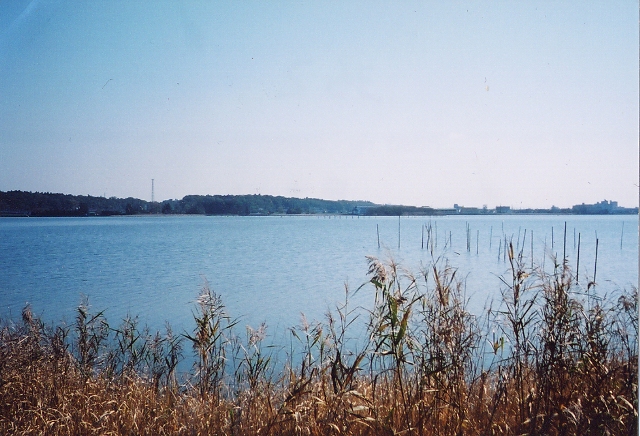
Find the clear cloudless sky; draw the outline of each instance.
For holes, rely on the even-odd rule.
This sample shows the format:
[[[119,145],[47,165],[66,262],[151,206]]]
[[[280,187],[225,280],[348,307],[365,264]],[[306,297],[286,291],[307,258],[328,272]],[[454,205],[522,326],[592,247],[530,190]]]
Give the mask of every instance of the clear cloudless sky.
[[[629,207],[638,206],[638,60],[638,1],[415,1],[98,1],[13,0],[0,2],[0,191],[18,190],[151,199],[151,178],[155,179],[155,200],[179,198],[189,194],[263,194],[440,207],[464,206],[561,207],[610,199]]]

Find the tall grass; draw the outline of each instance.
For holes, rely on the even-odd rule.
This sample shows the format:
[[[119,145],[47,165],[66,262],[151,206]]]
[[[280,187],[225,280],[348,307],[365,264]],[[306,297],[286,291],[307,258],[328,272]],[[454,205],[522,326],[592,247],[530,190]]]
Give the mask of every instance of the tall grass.
[[[638,288],[594,294],[593,285],[579,286],[566,262],[556,262],[552,274],[529,265],[510,243],[507,247],[511,270],[502,278],[500,297],[482,316],[468,312],[464,284],[445,259],[438,259],[414,276],[395,263],[369,258],[369,282],[354,291],[371,293],[371,308],[350,307],[351,290],[345,286],[345,299],[321,321],[307,322],[290,329],[293,350],[283,363],[266,343],[266,325],[237,334],[237,322],[228,315],[220,297],[205,283],[194,308],[194,330],[176,335],[168,324],[163,332],[152,332],[129,315],[114,328],[99,311],[95,313],[85,300],[78,307],[74,325],[46,325],[25,306],[21,320],[4,320],[0,329],[0,434],[131,434],[326,435],[335,434],[406,435],[638,434]],[[188,374],[177,374],[177,368],[190,348],[194,367]]]

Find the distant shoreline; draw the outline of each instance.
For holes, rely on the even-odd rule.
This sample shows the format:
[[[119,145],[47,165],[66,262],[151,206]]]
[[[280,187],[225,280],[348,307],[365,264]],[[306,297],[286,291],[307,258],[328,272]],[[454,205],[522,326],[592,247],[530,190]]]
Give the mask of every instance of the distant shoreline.
[[[262,195],[189,195],[180,200],[165,200],[161,202],[150,202],[130,197],[125,199],[113,197],[74,196],[69,194],[16,191],[0,192],[0,217],[63,217],[181,215],[236,216],[436,216],[547,215],[627,215],[638,214],[638,207],[629,208],[618,206],[618,202],[605,200],[594,204],[581,204],[566,208],[551,207],[547,209],[535,208],[513,209],[509,206],[498,206],[492,209],[485,207],[467,207],[454,204],[452,208],[434,208],[427,206],[381,205],[367,201],[329,200]]]
[[[171,216],[175,218],[200,216],[209,217],[227,217],[260,218],[309,217],[328,218],[326,217],[349,218],[401,217],[405,218],[416,217],[436,217],[475,216],[486,217],[509,216],[530,216],[534,215],[557,216],[621,216],[638,215],[638,212],[631,211],[627,212],[620,212],[612,214],[602,213],[583,213],[527,212],[513,211],[515,212],[500,214],[493,213],[483,214],[443,214],[421,215],[366,215],[344,214],[331,213],[303,214],[288,214],[284,213],[240,215],[226,214],[188,214],[184,213],[176,214],[148,213],[142,213],[129,215],[125,214],[95,215],[70,215],[66,216],[56,215],[35,215],[0,213],[0,218],[99,218],[124,217],[128,218],[163,217]]]

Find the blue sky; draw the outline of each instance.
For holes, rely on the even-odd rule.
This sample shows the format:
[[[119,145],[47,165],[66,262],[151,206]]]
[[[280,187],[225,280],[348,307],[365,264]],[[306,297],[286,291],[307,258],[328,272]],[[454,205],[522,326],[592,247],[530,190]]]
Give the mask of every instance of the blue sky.
[[[186,194],[264,194],[448,207],[456,203],[469,206],[562,207],[610,199],[628,207],[638,205],[638,1],[595,2],[187,2],[137,1],[74,2],[18,0],[0,3],[0,190],[24,190],[150,199],[153,177],[156,199],[182,198]]]

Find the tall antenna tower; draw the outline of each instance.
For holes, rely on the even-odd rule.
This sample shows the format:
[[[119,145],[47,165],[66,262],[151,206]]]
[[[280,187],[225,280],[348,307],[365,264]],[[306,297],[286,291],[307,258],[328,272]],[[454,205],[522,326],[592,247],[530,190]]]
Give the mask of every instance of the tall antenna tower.
[[[152,205],[154,202],[154,180],[152,177],[152,186],[151,201]]]

